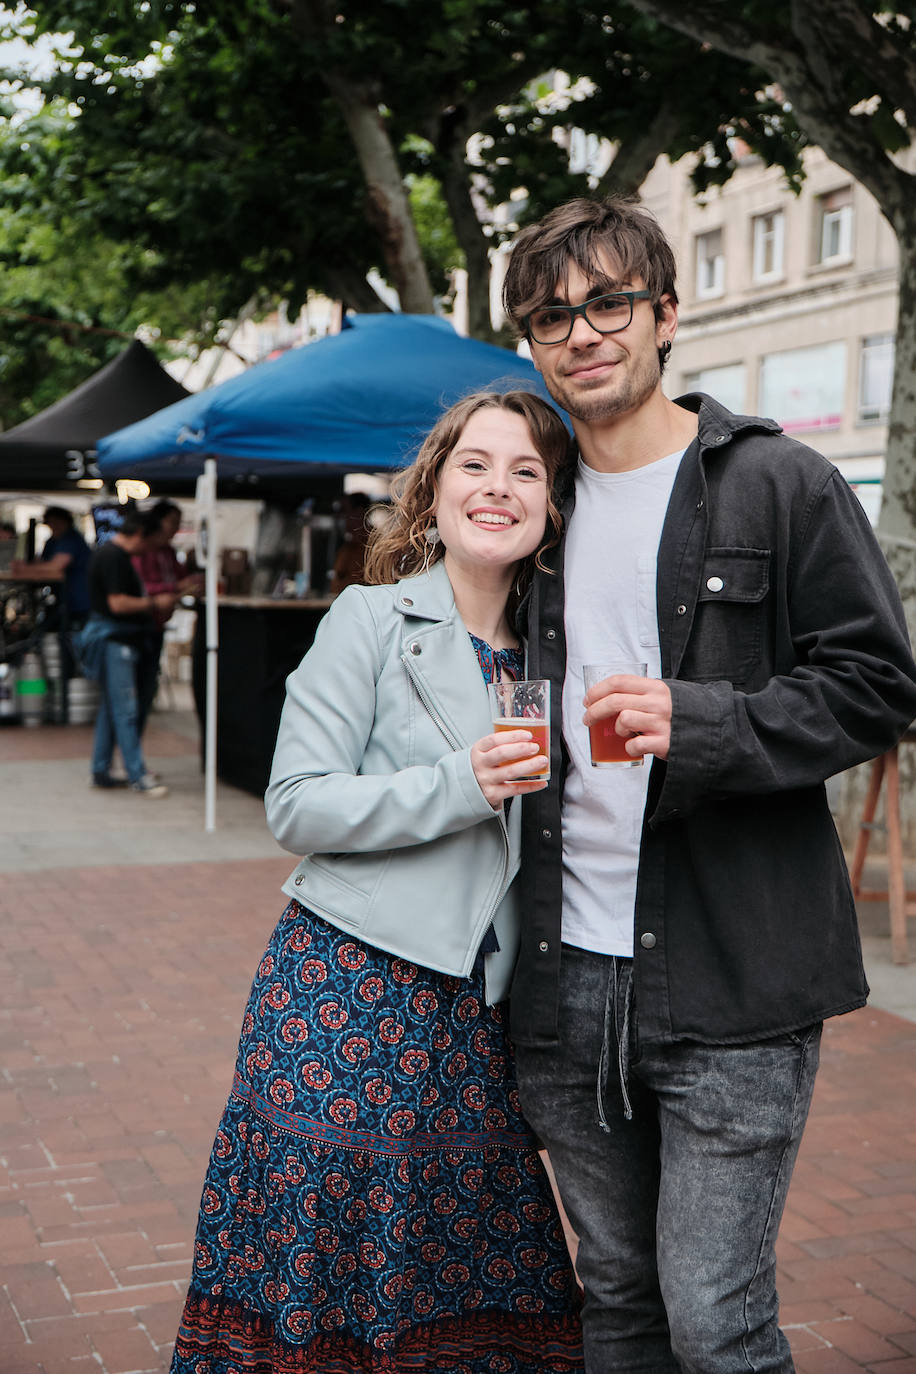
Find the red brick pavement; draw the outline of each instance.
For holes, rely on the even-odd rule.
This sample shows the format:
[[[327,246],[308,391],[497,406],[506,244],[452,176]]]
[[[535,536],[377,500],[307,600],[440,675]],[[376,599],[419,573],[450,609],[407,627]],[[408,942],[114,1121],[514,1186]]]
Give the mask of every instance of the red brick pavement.
[[[94,725],[43,725],[39,728],[4,727],[0,736],[0,757],[4,763],[74,759],[84,758],[88,761],[91,757]],[[194,752],[195,746],[192,739],[162,723],[153,715],[143,737],[144,752],[151,758],[175,757]]]
[[[3,874],[0,887],[0,1374],[116,1374],[166,1370],[189,1269],[199,1190],[215,1127],[230,1082],[238,1027],[250,977],[283,902],[278,887],[289,865],[282,859],[46,871],[40,874]],[[814,1108],[791,1192],[779,1250],[784,1318],[801,1374],[916,1374],[916,1024],[870,1009],[828,1024]]]

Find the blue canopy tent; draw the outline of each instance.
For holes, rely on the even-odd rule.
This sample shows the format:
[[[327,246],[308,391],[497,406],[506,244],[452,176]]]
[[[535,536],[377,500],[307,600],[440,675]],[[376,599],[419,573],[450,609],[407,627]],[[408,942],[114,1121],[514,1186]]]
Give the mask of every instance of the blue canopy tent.
[[[449,323],[436,317],[386,314],[348,317],[341,332],[251,368],[228,381],[191,396],[99,441],[98,463],[102,476],[165,480],[176,471],[202,473],[206,457],[216,457],[220,476],[289,473],[293,465],[313,473],[393,470],[406,464],[420,440],[447,406],[470,391],[487,386],[533,390],[550,399],[532,362],[508,350],[457,335]]]
[[[207,699],[205,753],[207,830],[214,829],[215,793],[217,606],[213,508],[217,475],[255,482],[258,476],[392,471],[407,465],[416,447],[446,407],[469,392],[486,387],[530,390],[550,399],[532,362],[510,351],[457,335],[449,323],[435,317],[383,314],[348,317],[341,332],[251,368],[224,383],[191,396],[98,441],[98,466],[103,478],[136,477],[165,483],[175,474],[204,476],[198,497],[208,505],[207,610]],[[257,494],[257,486],[247,485],[247,494]]]

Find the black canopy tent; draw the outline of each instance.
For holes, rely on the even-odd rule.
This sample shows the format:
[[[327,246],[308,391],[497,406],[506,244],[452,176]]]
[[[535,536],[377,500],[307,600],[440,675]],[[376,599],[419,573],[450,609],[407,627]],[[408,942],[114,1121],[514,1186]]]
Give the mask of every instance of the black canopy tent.
[[[133,340],[124,351],[59,401],[0,436],[0,490],[75,491],[78,479],[100,476],[94,466],[96,442],[105,434],[141,419],[189,395],[188,391],[165,371],[151,351],[140,340]]]

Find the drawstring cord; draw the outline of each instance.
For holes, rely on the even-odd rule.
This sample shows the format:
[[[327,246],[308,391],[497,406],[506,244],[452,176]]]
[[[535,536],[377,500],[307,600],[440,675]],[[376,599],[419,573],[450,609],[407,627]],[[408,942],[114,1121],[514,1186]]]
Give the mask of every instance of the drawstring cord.
[[[632,965],[623,969],[616,955],[612,957],[605,1006],[603,1039],[599,1061],[596,1087],[598,1124],[605,1133],[610,1132],[605,1109],[611,1051],[611,1031],[617,1036],[617,1066],[625,1119],[631,1121],[633,1114],[628,1092],[628,1074],[630,1029],[632,994]],[[625,971],[625,983],[622,1016],[619,1015],[619,985],[620,974]]]
[[[631,963],[626,969],[626,985],[622,1020],[618,1043],[618,1069],[625,1120],[632,1120],[633,1113],[628,1091],[629,1049],[633,978]]]

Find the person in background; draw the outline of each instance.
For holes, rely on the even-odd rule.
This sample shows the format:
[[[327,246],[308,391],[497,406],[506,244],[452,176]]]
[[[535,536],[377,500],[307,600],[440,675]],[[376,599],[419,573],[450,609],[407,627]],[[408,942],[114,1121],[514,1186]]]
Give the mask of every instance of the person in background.
[[[181,525],[181,509],[173,502],[162,500],[143,512],[144,530],[144,541],[142,550],[132,560],[144,588],[152,596],[167,592],[178,598],[185,594],[197,594],[203,586],[200,574],[188,571],[181,562],[173,546],[173,541]],[[168,618],[160,612],[153,618],[163,627]]]
[[[336,555],[331,575],[330,588],[331,594],[335,596],[347,586],[364,582],[364,564],[371,531],[367,523],[367,515],[373,501],[365,492],[357,491],[348,494],[345,498],[343,538]]]
[[[775,1241],[812,1093],[823,1019],[862,1006],[867,994],[853,897],[824,786],[826,778],[891,748],[916,712],[916,674],[897,588],[859,502],[834,464],[781,432],[775,421],[733,414],[704,394],[667,398],[661,376],[678,327],[674,255],[657,221],[636,201],[577,199],[521,231],[508,258],[503,303],[555,400],[571,417],[579,454],[566,503],[563,545],[534,578],[528,617],[529,673],[555,683],[558,782],[524,808],[523,935],[511,1002],[522,1103],[548,1150],[568,1214],[580,1238],[576,1267],[585,1289],[583,1320],[588,1374],[643,1370],[658,1374],[788,1374],[795,1366],[777,1319]],[[615,730],[633,766],[595,769],[589,754],[589,725]],[[648,662],[649,675],[613,674],[584,691],[584,664]]]
[[[13,560],[9,569],[16,577],[35,582],[49,581],[61,588],[57,614],[46,624],[49,631],[57,631],[61,657],[61,719],[67,721],[68,681],[77,674],[77,663],[73,648],[72,634],[84,626],[90,610],[88,569],[92,550],[76,527],[72,512],[63,506],[48,506],[44,512],[41,522],[51,530],[38,559],[33,561]]]
[[[139,708],[139,726],[142,734],[156,695],[158,683],[165,628],[181,596],[202,591],[202,577],[195,573],[188,573],[179,560],[172,543],[181,523],[181,509],[173,502],[162,500],[141,514],[143,541],[141,549],[131,560],[145,592],[153,598],[167,595],[172,598],[167,609],[153,609],[149,631],[141,642],[138,666]]]
[[[75,526],[73,513],[62,506],[50,506],[44,511],[42,522],[51,532],[43,547],[40,558],[31,562],[14,559],[10,569],[16,576],[32,581],[63,581],[62,604],[68,627],[78,628],[84,623],[89,611],[88,566],[92,550]]]
[[[313,646],[289,679],[266,803],[269,825],[282,846],[304,857],[284,887],[290,901],[260,964],[243,1022],[234,1086],[218,1132],[203,1192],[191,1284],[174,1351],[172,1374],[291,1371],[461,1371],[465,1374],[567,1374],[582,1369],[577,1287],[548,1179],[519,1108],[503,1005],[519,936],[513,888],[522,796],[546,785],[527,776],[546,765],[527,730],[493,734],[485,680],[524,678],[525,656],[511,619],[535,559],[557,534],[552,488],[568,453],[569,437],[557,413],[538,397],[518,392],[467,397],[442,416],[402,481],[391,524],[376,532],[367,561],[368,585],[345,588],[320,623]]]
[[[145,688],[138,678],[145,646],[154,628],[154,615],[169,616],[177,598],[175,592],[145,593],[131,559],[142,550],[144,538],[142,516],[128,510],[115,534],[93,552],[89,567],[90,615],[81,636],[81,661],[87,676],[99,681],[100,701],[96,722],[91,767],[91,785],[104,789],[127,784],[132,790],[155,800],[169,792],[147,769],[142,750],[141,696]],[[128,777],[124,781],[112,775],[111,768],[115,743],[121,754]]]

